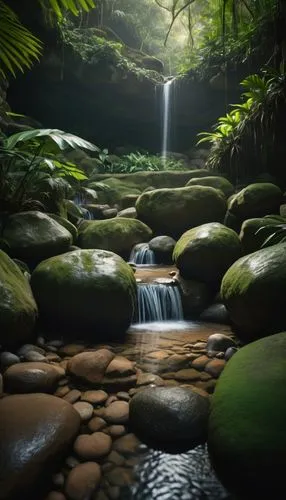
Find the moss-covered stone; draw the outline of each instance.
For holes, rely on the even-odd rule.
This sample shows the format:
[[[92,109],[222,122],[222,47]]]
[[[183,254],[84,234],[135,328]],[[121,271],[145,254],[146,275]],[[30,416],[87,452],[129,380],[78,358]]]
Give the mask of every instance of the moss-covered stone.
[[[219,478],[231,493],[237,498],[252,500],[256,498],[264,499],[275,498],[281,498],[281,492],[285,490],[286,444],[285,422],[286,418],[286,400],[284,396],[286,381],[286,332],[259,340],[243,348],[231,358],[219,379],[212,399],[209,423],[209,430],[208,447],[215,470]]]
[[[65,200],[65,204],[68,218],[73,224],[77,224],[77,223],[81,217],[82,219],[84,214],[80,207],[75,204],[72,200]]]
[[[193,227],[209,222],[219,222],[223,220],[226,209],[226,203],[224,195],[218,190],[211,187],[199,186],[188,187],[172,189],[164,189],[156,190],[144,193],[140,196],[136,204],[138,218],[147,224],[158,234],[168,235],[176,238],[180,236],[187,230]]]
[[[251,341],[269,334],[270,332],[275,333],[286,328],[286,244],[282,243],[258,251],[243,257],[234,263],[226,273],[222,281],[221,290],[221,297],[226,306],[229,311],[231,320],[235,327],[237,334],[242,340]]]
[[[29,283],[27,279],[16,264],[4,252],[0,250],[0,344],[4,346],[27,342],[31,338],[37,315],[37,306],[33,297]]]
[[[72,237],[72,243],[75,243],[77,239],[78,235],[78,232],[76,227],[67,219],[58,215],[49,213],[48,215],[71,233]]]
[[[221,280],[226,271],[241,255],[241,244],[238,235],[232,230],[219,223],[208,223],[194,228],[183,234],[176,244],[173,254],[173,259],[181,274],[186,279],[191,279],[210,284],[215,287],[219,286]]]
[[[3,233],[3,238],[9,245],[9,252],[11,256],[24,260],[33,261],[37,262],[44,259],[67,251],[72,242],[72,237],[70,232],[57,222],[46,214],[36,211],[24,212],[11,215],[7,220]]]
[[[188,181],[189,182],[185,185],[188,186],[200,185],[203,186],[208,186],[212,187],[216,189],[220,189],[224,194],[227,198],[232,195],[234,191],[234,187],[228,180],[223,177],[215,176],[207,176],[209,177],[194,178]]]
[[[117,217],[113,219],[100,221],[90,221],[80,226],[79,231],[78,245],[82,248],[94,248],[108,250],[128,258],[133,247],[136,244],[148,241],[152,236],[152,232],[150,228],[142,222],[136,219]]]
[[[282,197],[282,192],[278,186],[270,183],[259,183],[255,184],[250,184],[235,195],[229,204],[228,208],[230,212],[242,221],[249,218],[262,217],[268,214],[279,213],[279,208]]]
[[[252,253],[260,249],[265,239],[273,233],[273,226],[278,225],[282,223],[282,221],[275,218],[265,217],[267,218],[257,218],[249,219],[243,222],[239,236],[242,244],[243,252],[246,254]],[[260,228],[269,226],[269,230],[264,230],[256,234]],[[284,219],[284,223],[286,222]]]
[[[105,338],[119,338],[130,325],[134,311],[136,300],[136,283],[133,271],[130,266],[114,253],[96,249],[98,250],[78,250],[54,257],[40,263],[32,274],[31,285],[38,304],[42,320],[46,323],[59,326],[68,331],[75,331],[78,336],[92,335],[93,339],[103,336]]]

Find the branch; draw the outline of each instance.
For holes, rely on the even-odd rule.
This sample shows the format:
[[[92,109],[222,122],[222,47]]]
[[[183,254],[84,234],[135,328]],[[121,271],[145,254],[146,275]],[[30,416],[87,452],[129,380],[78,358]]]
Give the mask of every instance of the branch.
[[[169,36],[173,26],[177,18],[181,13],[182,12],[196,0],[188,0],[186,4],[180,8],[179,8],[177,12],[174,12],[174,8],[175,8],[178,2],[178,0],[176,0],[176,1],[173,7],[175,7],[171,10],[173,10],[172,15],[172,20],[171,22],[165,38],[164,45],[165,46],[166,46],[168,39]],[[157,0],[156,1],[157,3]]]

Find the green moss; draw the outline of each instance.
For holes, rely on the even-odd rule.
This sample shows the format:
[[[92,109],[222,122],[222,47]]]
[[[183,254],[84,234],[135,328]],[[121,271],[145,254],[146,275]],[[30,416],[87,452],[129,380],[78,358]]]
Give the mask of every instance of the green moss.
[[[19,268],[4,252],[0,250],[0,343],[4,345],[23,342],[29,339],[34,327],[37,313],[37,307],[32,294],[28,281]]]
[[[286,461],[286,438],[285,433],[286,401],[283,395],[286,382],[286,332],[262,339],[242,348],[228,363],[217,384],[212,401],[209,423],[209,436],[208,445],[212,460],[219,477],[229,490],[240,498],[279,498],[284,486],[284,473]]]
[[[270,183],[259,183],[255,184],[251,184],[237,193],[231,201],[228,208],[232,214],[243,220],[249,218],[258,217],[277,212],[279,214],[279,207],[282,197],[282,193],[279,187]]]
[[[67,219],[58,215],[54,214],[48,214],[49,216],[61,225],[71,233],[72,237],[72,243],[75,243],[77,239],[78,236],[78,232],[76,227]]]
[[[181,275],[185,278],[201,281],[217,286],[219,285],[222,278],[227,269],[241,256],[241,245],[237,234],[232,230],[219,223],[209,223],[194,228],[183,234],[176,244],[173,254],[174,261],[179,270]]]
[[[209,177],[194,178],[188,181],[189,182],[185,185],[187,186],[200,185],[213,187],[222,191],[226,197],[228,197],[233,194],[234,190],[234,186],[226,179],[222,177],[214,176],[207,176]]]

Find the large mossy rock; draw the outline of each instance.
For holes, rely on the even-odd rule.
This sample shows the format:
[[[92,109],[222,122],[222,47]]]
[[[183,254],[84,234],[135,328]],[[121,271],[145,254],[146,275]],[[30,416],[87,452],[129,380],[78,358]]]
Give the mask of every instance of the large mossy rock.
[[[286,222],[281,216],[281,218],[273,216],[273,218],[269,217],[263,218],[257,218],[249,219],[243,222],[239,236],[242,244],[243,252],[246,254],[252,253],[260,249],[262,244],[265,242],[266,238],[272,234],[276,230],[272,227]],[[268,230],[259,231],[260,229],[268,226]]]
[[[194,178],[188,181],[189,182],[185,185],[188,186],[192,186],[196,185],[213,187],[213,188],[221,190],[227,198],[232,195],[234,191],[234,187],[228,180],[223,177],[217,176],[207,176],[209,177]]]
[[[6,221],[3,233],[3,239],[6,240],[9,246],[9,252],[12,256],[20,259],[34,262],[38,262],[49,257],[66,252],[72,243],[72,236],[70,232],[55,220],[43,213],[36,211],[24,212],[11,215]]]
[[[235,261],[241,257],[241,244],[238,235],[232,230],[219,223],[208,223],[194,228],[184,233],[176,244],[173,254],[173,259],[183,278],[194,280],[210,284],[211,286],[218,287],[224,274],[227,270]]]
[[[171,189],[161,189],[143,193],[139,198],[136,204],[136,208],[139,219],[148,224],[155,233],[160,234],[168,235],[176,238],[182,235],[187,230],[208,222],[219,222],[223,220],[226,209],[226,204],[224,196],[220,191],[211,187],[199,186]]]
[[[251,218],[262,217],[266,215],[275,213],[279,214],[279,209],[282,197],[282,192],[279,187],[271,183],[258,183],[254,184],[250,184],[235,195],[231,200],[229,204],[228,209],[231,213],[241,221]]]
[[[55,214],[50,214],[52,213],[48,214],[48,215],[66,229],[71,233],[72,237],[72,243],[76,243],[78,235],[78,231],[75,225],[71,223],[68,219]]]
[[[57,397],[44,394],[9,395],[0,401],[0,412],[1,416],[0,435],[1,450],[0,457],[0,500],[32,499],[37,500],[43,497],[43,489],[48,485],[52,474],[57,471],[61,464],[60,461],[65,458],[79,429],[81,419],[71,404]]]
[[[42,320],[49,324],[60,326],[67,331],[73,331],[83,336],[91,334],[95,340],[98,336],[118,338],[127,330],[131,322],[136,302],[136,283],[133,271],[129,265],[120,257],[114,253],[102,250],[77,250],[45,260],[37,266],[32,275],[31,284],[40,312]]]
[[[78,245],[82,248],[91,249],[101,249],[111,251],[127,258],[128,258],[134,245],[150,240],[152,236],[152,230],[144,223],[136,219],[117,217],[113,219],[100,221],[90,221],[81,225],[79,231]]]
[[[286,383],[286,333],[284,332],[254,342],[244,347],[231,358],[219,379],[212,400],[209,424],[209,433],[208,444],[211,457],[216,473],[222,482],[236,498],[251,500],[255,498],[266,499],[283,498],[285,489],[286,445],[285,423],[286,419],[286,400],[284,396]]]
[[[4,252],[0,250],[0,344],[5,345],[24,343],[31,338],[35,324],[37,313],[37,306],[33,297],[31,289],[28,281],[19,268]]]
[[[231,320],[236,329],[238,335],[242,340],[249,341],[257,339],[270,333],[275,333],[286,328],[286,243],[282,243],[258,251],[243,257],[235,262],[227,271],[222,281],[221,290],[221,296],[230,314]]]

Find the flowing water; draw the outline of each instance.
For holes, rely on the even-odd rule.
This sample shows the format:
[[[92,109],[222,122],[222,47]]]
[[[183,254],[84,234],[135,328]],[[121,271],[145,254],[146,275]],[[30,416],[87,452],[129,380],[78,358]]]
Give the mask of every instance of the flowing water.
[[[155,256],[154,252],[150,249],[148,243],[142,243],[134,246],[131,252],[130,259],[129,259],[131,263],[142,265],[152,265],[156,264]]]
[[[172,88],[174,84],[175,80],[174,78],[167,81],[163,86],[163,90],[162,94],[163,104],[162,108],[163,110],[163,126],[162,145],[162,149],[161,154],[163,158],[167,158],[167,153],[170,147],[170,141],[171,119],[171,104]]]
[[[142,323],[158,321],[177,320],[183,320],[183,312],[180,293],[178,287],[154,283],[155,284],[138,284],[138,323]]]

